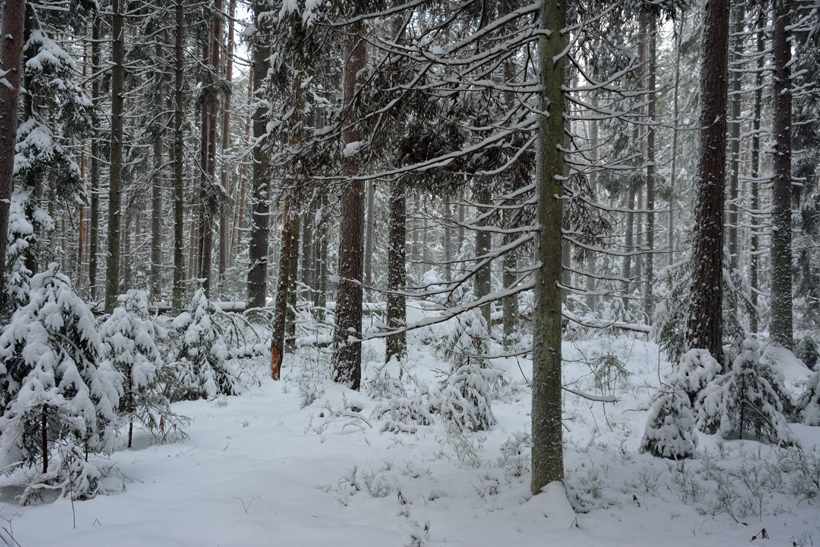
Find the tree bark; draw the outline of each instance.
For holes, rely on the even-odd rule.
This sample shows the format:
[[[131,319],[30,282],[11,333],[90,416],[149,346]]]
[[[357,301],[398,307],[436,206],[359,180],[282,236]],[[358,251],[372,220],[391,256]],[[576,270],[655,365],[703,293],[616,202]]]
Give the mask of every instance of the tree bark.
[[[375,185],[373,181],[367,182],[367,207],[365,227],[364,273],[366,286],[371,287],[373,284],[373,245],[375,222]]]
[[[10,208],[10,202],[13,186],[15,148],[17,137],[18,108],[22,75],[22,53],[24,36],[25,0],[6,0],[2,13],[0,45],[0,73],[5,81],[0,87],[0,261],[5,264]],[[6,293],[5,268],[0,266],[0,305]]]
[[[387,316],[387,326],[389,330],[396,330],[403,329],[406,325],[406,307],[405,296],[400,292],[406,289],[406,259],[405,255],[406,225],[406,189],[402,180],[390,182],[388,251],[387,262],[388,273]],[[406,356],[406,332],[402,331],[388,337],[386,341],[386,348],[385,363],[394,357],[400,361]]]
[[[184,109],[184,5],[183,0],[176,0],[175,13],[175,54],[174,109],[174,264],[172,306],[175,313],[181,313],[184,291],[184,195],[183,160],[184,148]]]
[[[361,344],[363,292],[361,283],[363,275],[364,182],[356,180],[347,182],[340,200],[341,211],[339,245],[338,285],[336,303],[333,366],[333,378],[335,382],[344,384],[354,390],[359,390],[361,377]],[[358,73],[364,68],[366,60],[365,42],[360,36],[364,30],[362,22],[352,24],[345,48],[345,64],[343,90],[343,103],[346,109],[343,133],[344,145],[360,141],[360,131],[354,124],[353,105]],[[354,155],[349,159],[344,171],[348,175],[356,174],[360,166]]]
[[[287,352],[294,352],[296,348],[296,311],[298,300],[297,282],[298,276],[299,256],[301,225],[300,216],[296,212],[291,220],[292,225],[290,231],[291,238],[288,265],[289,272],[288,277],[288,286],[286,316],[286,334],[285,347]]]
[[[267,154],[263,150],[266,140],[267,108],[261,97],[268,68],[268,61],[270,50],[267,40],[266,24],[262,16],[267,6],[258,0],[253,5],[254,15],[258,28],[253,41],[253,85],[256,104],[253,109],[253,133],[255,144],[252,155],[253,159],[252,200],[253,209],[250,230],[250,245],[249,250],[250,268],[248,274],[248,307],[264,307],[266,302],[268,254],[268,240],[270,203]]]
[[[759,238],[758,220],[760,204],[759,193],[761,169],[760,141],[760,135],[762,112],[762,99],[763,73],[765,65],[765,28],[766,10],[765,6],[760,6],[757,27],[756,43],[758,55],[755,76],[752,130],[751,169],[751,186],[750,245],[749,281],[751,290],[751,302],[754,307],[750,319],[750,330],[753,334],[759,331],[757,307],[758,300]]]
[[[474,295],[475,299],[479,299],[490,294],[491,290],[491,286],[492,272],[491,268],[492,262],[489,262],[476,272],[474,279]],[[476,265],[482,262],[491,251],[492,233],[481,230],[475,231],[475,243]],[[493,201],[491,192],[483,187],[484,181],[476,179],[473,194],[475,202],[479,204],[489,204]],[[487,325],[489,331],[491,328],[491,303],[487,303],[481,307],[481,312]],[[477,217],[485,213],[486,209],[477,207],[476,212]]]
[[[157,131],[153,145],[154,169],[152,184],[151,248],[150,290],[153,301],[159,301],[161,294],[162,240],[162,228],[163,202],[162,198],[163,186],[162,170],[163,166],[163,136],[166,125],[164,110],[165,106],[165,74],[158,70],[155,74],[155,83],[157,87],[155,99],[155,106],[158,112]],[[155,54],[161,61],[164,57],[164,46],[158,43],[155,47]]]
[[[226,154],[230,144],[231,93],[225,93],[223,101],[222,139],[221,146],[222,152],[221,181],[224,191],[229,194],[229,167],[226,162]],[[220,217],[219,240],[219,275],[220,281],[224,282],[226,271],[229,266],[230,259],[229,255],[230,237],[229,215],[226,211]],[[234,50],[234,20],[236,0],[230,0],[228,25],[227,50],[225,64],[225,76],[228,86],[232,83],[233,60]]]
[[[722,337],[722,281],[724,226],[724,193],[726,174],[729,12],[729,0],[711,0],[705,4],[701,52],[700,91],[701,95],[701,110],[699,123],[700,143],[696,175],[697,187],[694,224],[690,300],[690,309],[685,336],[685,348],[707,349],[719,362],[723,362]]]
[[[738,205],[737,207],[740,157],[741,101],[742,103],[741,88],[743,57],[743,24],[745,17],[745,7],[743,2],[735,0],[732,36],[732,67],[730,72],[731,88],[731,102],[729,148],[730,162],[728,188],[727,233],[730,267],[733,271],[738,269]],[[734,307],[736,313],[736,303]]]
[[[561,326],[562,320],[560,283],[562,272],[562,227],[564,158],[561,150],[564,140],[564,114],[565,101],[563,88],[566,60],[562,53],[566,45],[566,37],[559,32],[567,26],[567,0],[559,0],[541,5],[541,26],[551,34],[540,38],[540,56],[541,110],[549,115],[540,117],[537,164],[538,208],[539,232],[537,236],[539,267],[536,272],[535,315],[532,391],[532,435],[533,441],[531,490],[534,496],[550,482],[564,480],[562,440],[561,377]]]
[[[289,266],[291,258],[291,248],[293,241],[292,233],[294,229],[293,215],[291,209],[290,198],[285,200],[283,216],[276,291],[272,324],[271,353],[271,362],[270,367],[273,380],[279,380],[282,363],[285,351],[285,335],[287,316],[289,278],[291,270]]]
[[[108,250],[107,254],[105,308],[106,312],[111,313],[116,304],[120,288],[121,228],[122,172],[123,121],[124,67],[124,21],[122,0],[113,0],[112,36],[113,40],[112,49],[111,110],[111,141],[109,191],[108,238]]]
[[[655,242],[654,238],[655,224],[655,174],[656,170],[655,159],[655,110],[656,64],[656,38],[657,32],[656,17],[648,14],[647,43],[648,78],[647,87],[648,93],[647,116],[647,132],[646,209],[646,247],[644,281],[644,313],[648,322],[652,321],[655,306],[653,294],[654,278],[654,256]]]
[[[89,263],[88,270],[90,298],[95,301],[97,297],[97,281],[100,209],[99,204],[100,180],[100,139],[99,130],[94,128],[91,138],[90,193],[89,232]],[[100,84],[101,58],[101,47],[100,43],[102,32],[102,20],[96,13],[93,23],[92,30],[91,59],[93,76],[91,98],[93,104],[97,105],[101,98]]]
[[[772,265],[771,284],[771,311],[770,334],[772,342],[790,350],[793,344],[792,295],[791,203],[792,199],[791,162],[791,85],[790,76],[791,46],[789,41],[790,3],[782,0],[776,0],[774,4],[772,44],[774,66],[773,85],[773,141],[772,222],[771,261]]]

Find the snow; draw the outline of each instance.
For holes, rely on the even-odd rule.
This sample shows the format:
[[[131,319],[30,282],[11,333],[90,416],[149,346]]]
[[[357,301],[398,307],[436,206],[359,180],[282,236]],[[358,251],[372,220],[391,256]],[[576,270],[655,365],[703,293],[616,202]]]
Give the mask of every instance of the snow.
[[[490,364],[506,381],[493,390],[492,412],[497,423],[481,433],[451,431],[439,415],[420,415],[412,427],[390,429],[390,421],[436,390],[448,365],[436,352],[435,341],[446,338],[451,322],[408,333],[408,360],[383,364],[384,340],[364,342],[363,391],[356,392],[326,380],[327,356],[308,346],[285,358],[282,382],[267,377],[267,357],[259,357],[249,389],[239,396],[175,403],[172,410],[192,419],[185,442],[155,445],[147,432],[135,431],[134,448],[116,450],[110,461],[118,470],[104,481],[120,493],[80,502],[61,499],[27,507],[17,507],[12,488],[0,489],[0,516],[12,519],[14,539],[26,547],[175,546],[329,545],[371,547],[415,545],[496,546],[590,545],[602,547],[656,545],[732,547],[746,544],[765,527],[770,540],[758,540],[764,545],[790,545],[801,538],[819,539],[817,500],[792,493],[799,466],[795,462],[760,499],[739,477],[763,473],[776,462],[798,461],[795,452],[752,441],[727,441],[700,432],[696,459],[681,463],[658,459],[639,450],[648,415],[645,404],[673,369],[655,344],[633,337],[609,337],[597,334],[564,344],[565,384],[578,391],[618,397],[618,402],[602,405],[567,392],[564,404],[566,488],[554,482],[533,498],[529,485],[530,360],[519,357],[491,359]],[[820,429],[792,423],[808,458],[820,458]],[[602,383],[593,371],[601,356],[614,356],[630,374],[611,373],[610,381]],[[735,492],[722,511],[718,493]],[[414,320],[430,313],[416,306],[409,311]],[[759,498],[764,510],[755,513]]]

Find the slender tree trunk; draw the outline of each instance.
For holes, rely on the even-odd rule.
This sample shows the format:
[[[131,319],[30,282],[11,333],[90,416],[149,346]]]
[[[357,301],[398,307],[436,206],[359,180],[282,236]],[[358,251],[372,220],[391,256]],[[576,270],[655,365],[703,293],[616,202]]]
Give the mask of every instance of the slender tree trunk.
[[[172,304],[175,313],[181,312],[184,292],[184,200],[184,180],[183,176],[184,146],[184,36],[184,5],[183,0],[176,0],[175,13],[175,54],[174,109],[174,263]]]
[[[314,252],[314,239],[313,235],[314,229],[314,214],[313,203],[311,203],[302,220],[302,263],[300,280],[305,292],[304,299],[309,302],[313,302],[314,276],[314,269],[315,265]]]
[[[231,93],[225,93],[223,99],[222,141],[221,146],[222,151],[221,182],[226,193],[230,193],[229,174],[229,167],[226,161],[226,156],[230,143]],[[220,217],[220,229],[219,234],[220,238],[219,253],[219,275],[221,283],[225,281],[225,276],[230,260],[229,254],[230,238],[229,213],[223,213]],[[228,85],[232,84],[232,79],[234,48],[234,25],[233,20],[235,13],[236,0],[230,0],[229,9],[227,48],[225,64],[225,77]]]
[[[298,302],[297,280],[298,276],[300,238],[300,218],[297,212],[291,220],[292,226],[290,230],[291,239],[289,253],[288,267],[289,271],[288,278],[288,287],[286,317],[286,336],[285,347],[287,352],[294,352],[296,348],[296,310]]]
[[[686,347],[706,349],[719,361],[723,361],[722,340],[722,282],[724,227],[724,193],[726,173],[728,70],[729,0],[712,0],[705,4],[701,52],[700,91],[703,98],[699,122],[700,132],[700,148],[696,172],[697,190],[694,225],[689,317],[685,334]]]
[[[369,287],[373,286],[373,263],[375,216],[375,185],[373,181],[367,183],[366,195],[367,197],[367,208],[365,226],[364,275],[365,277],[365,285]]]
[[[772,265],[771,284],[771,311],[770,334],[772,342],[790,350],[793,344],[792,294],[791,203],[792,199],[791,180],[791,70],[791,45],[789,41],[790,3],[783,0],[776,0],[774,4],[772,46],[774,64],[773,87],[773,130],[774,150],[772,162],[773,171],[772,192],[772,224],[771,261]]]
[[[97,299],[97,279],[100,211],[99,203],[100,183],[100,139],[99,130],[95,128],[91,137],[90,200],[89,255],[89,266],[88,270],[90,295],[92,300]],[[92,102],[97,105],[101,98],[100,84],[101,58],[101,44],[100,46],[102,23],[101,18],[95,14],[92,30],[92,69],[94,76],[92,83]]]
[[[116,305],[119,292],[120,278],[122,197],[123,111],[124,77],[124,21],[122,0],[113,0],[112,36],[113,40],[112,51],[111,108],[111,141],[109,191],[108,240],[108,251],[107,255],[105,309],[110,313]]]
[[[519,324],[518,293],[503,298],[503,324],[504,342],[505,346],[509,348],[516,342],[518,333]],[[518,259],[518,255],[517,251],[508,251],[504,254],[503,263],[503,272],[502,276],[503,284],[503,290],[508,290],[512,288],[517,277]],[[505,210],[504,213],[505,220],[504,224],[505,228],[510,229],[514,227],[511,220],[512,214]],[[512,244],[516,238],[516,234],[505,234],[503,240],[503,246]]]
[[[670,180],[669,215],[668,220],[668,236],[669,259],[668,265],[671,267],[674,263],[674,218],[677,166],[676,162],[678,133],[680,75],[680,64],[682,36],[685,28],[686,16],[682,15],[680,27],[677,30],[675,42],[675,62],[674,75],[673,108],[672,149],[671,157]],[[670,275],[669,280],[669,287],[671,291],[672,278]]]
[[[266,23],[262,16],[267,6],[258,0],[253,5],[255,19],[259,29],[254,35],[253,62],[253,85],[256,104],[253,110],[253,133],[255,144],[252,155],[253,159],[252,197],[253,210],[250,231],[250,246],[249,251],[250,267],[248,275],[248,307],[264,307],[266,302],[269,218],[270,203],[267,154],[263,150],[266,139],[267,108],[261,99],[268,67],[268,59],[270,55],[270,48],[267,39]]]
[[[333,367],[333,378],[335,382],[344,384],[354,390],[359,390],[361,377],[362,283],[363,275],[364,186],[362,181],[348,181],[341,197],[340,204],[341,212],[339,244],[339,283],[337,291],[336,304]],[[343,143],[348,144],[360,141],[360,130],[354,125],[353,102],[358,73],[364,68],[366,60],[365,42],[360,36],[364,30],[362,22],[351,25],[345,48],[345,64],[343,91],[343,102],[347,111],[344,122]],[[359,171],[359,164],[355,157],[349,158],[344,173],[351,175]]]
[[[0,85],[0,261],[5,264],[10,208],[10,202],[13,186],[13,171],[16,141],[20,87],[22,79],[22,55],[25,20],[25,0],[6,0],[2,13],[0,45],[0,72],[4,73],[5,85]],[[0,305],[6,293],[5,268],[0,266]]]
[[[406,325],[406,306],[405,297],[402,293],[406,287],[406,261],[405,257],[406,223],[406,189],[402,180],[390,182],[388,251],[387,262],[388,273],[387,318],[387,326],[389,330],[396,330],[403,329]],[[388,337],[386,341],[386,351],[385,362],[394,357],[400,361],[406,356],[407,343],[405,330]]]
[[[597,306],[597,299],[595,295],[597,281],[595,277],[596,273],[597,253],[591,250],[588,254],[587,267],[589,274],[586,279],[586,287],[587,293],[586,300],[586,304],[590,312],[595,313]],[[596,174],[594,170],[598,162],[599,151],[598,148],[598,141],[599,133],[597,119],[590,119],[590,155],[593,166],[593,170],[590,174],[590,186],[596,191]],[[590,102],[593,108],[597,110],[598,106],[598,99],[597,92],[594,92],[590,98]]]
[[[444,219],[445,223],[444,230],[444,260],[445,264],[444,268],[445,278],[448,282],[452,280],[452,264],[451,264],[454,255],[452,247],[452,230],[451,226],[452,216],[452,209],[449,196],[444,199]]]
[[[655,175],[656,171],[655,158],[655,110],[656,64],[656,36],[657,32],[656,17],[649,16],[647,33],[648,49],[647,53],[648,63],[648,77],[647,88],[648,92],[647,119],[648,123],[647,130],[647,168],[646,175],[647,179],[646,190],[646,247],[644,281],[644,313],[648,322],[651,322],[654,314],[654,305],[653,288],[654,284],[655,216]]]
[[[290,269],[289,265],[291,258],[291,246],[293,242],[292,232],[295,226],[293,221],[295,216],[291,210],[291,205],[289,197],[285,202],[283,216],[276,291],[272,324],[271,353],[271,371],[273,380],[279,380],[282,363],[285,351],[285,334],[287,318],[287,310]]]
[[[629,297],[631,293],[631,279],[633,274],[632,267],[632,254],[635,250],[633,241],[635,216],[634,212],[635,204],[635,192],[629,188],[626,197],[627,201],[626,205],[629,212],[626,214],[625,255],[623,258],[622,269],[623,285],[622,287],[624,312],[628,310]]]
[[[738,269],[738,190],[740,155],[741,101],[742,103],[741,88],[743,57],[743,38],[742,34],[745,17],[745,7],[743,2],[735,0],[733,28],[731,40],[732,44],[732,66],[730,72],[731,87],[730,110],[730,125],[729,148],[730,161],[728,187],[727,229],[728,248],[730,263],[730,267],[733,271]],[[733,309],[736,313],[736,302]]]
[[[759,250],[759,212],[760,206],[759,191],[761,171],[760,141],[760,135],[762,112],[762,100],[763,72],[765,65],[765,28],[766,10],[765,6],[760,6],[756,40],[757,52],[757,58],[754,89],[754,99],[752,127],[751,174],[751,188],[750,251],[749,280],[751,291],[751,302],[754,307],[750,319],[750,332],[755,333],[759,332],[757,307],[759,284],[758,280]]]
[[[491,286],[492,272],[491,268],[492,262],[489,262],[476,272],[474,279],[474,298],[479,299],[490,294],[491,290]],[[492,233],[478,229],[475,233],[475,243],[476,265],[480,264],[491,251]],[[485,181],[476,179],[473,194],[474,199],[477,204],[490,204],[492,201],[492,194],[484,188]],[[487,324],[488,330],[491,330],[491,303],[481,306],[481,312]],[[476,217],[483,215],[487,210],[483,208],[476,208]]]
[[[566,45],[566,37],[559,32],[567,25],[567,9],[566,0],[541,5],[541,25],[552,34],[540,38],[540,56],[541,110],[550,114],[540,118],[537,162],[538,216],[540,231],[537,235],[539,267],[536,272],[535,315],[532,391],[532,469],[531,490],[534,496],[551,481],[564,481],[562,438],[561,322],[562,323],[560,282],[562,273],[562,209],[564,158],[560,148],[563,143],[565,98],[563,89],[566,60],[562,53]]]
[[[156,302],[161,298],[162,239],[162,230],[163,202],[162,198],[163,186],[163,136],[166,123],[164,114],[160,114],[157,123],[158,130],[153,144],[154,164],[154,170],[152,184],[151,249],[151,258],[150,281],[151,296]],[[163,112],[165,108],[165,74],[158,70],[155,74],[155,84],[157,88],[155,99],[155,105],[158,112]],[[155,48],[155,54],[161,61],[164,57],[164,47],[158,43]]]

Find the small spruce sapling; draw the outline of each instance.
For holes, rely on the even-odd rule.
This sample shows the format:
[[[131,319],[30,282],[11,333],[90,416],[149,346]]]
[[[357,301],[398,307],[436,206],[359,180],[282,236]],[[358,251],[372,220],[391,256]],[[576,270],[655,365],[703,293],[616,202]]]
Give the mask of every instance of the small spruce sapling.
[[[72,290],[69,280],[54,262],[45,271],[32,277],[29,284],[29,302],[14,313],[9,323],[0,331],[0,387],[3,415],[0,419],[0,467],[16,461],[32,466],[40,464],[43,474],[32,479],[40,484],[63,484],[66,479],[60,470],[78,470],[76,463],[55,461],[52,457],[58,447],[65,457],[72,458],[79,454],[93,452],[111,453],[115,449],[118,420],[115,410],[122,392],[121,377],[107,362],[98,362],[101,349],[93,315],[84,302]],[[71,487],[74,495],[93,495],[95,490],[77,491]],[[64,450],[72,445],[78,449]],[[81,470],[86,475],[94,472]]]
[[[489,337],[486,322],[479,310],[471,310],[458,318],[458,323],[452,331],[445,351],[452,363],[449,375],[446,379],[438,397],[433,406],[449,424],[453,425],[460,431],[476,431],[485,430],[496,423],[491,407],[492,387],[500,379],[500,371],[488,368],[483,357]]]
[[[784,411],[791,404],[783,383],[783,374],[769,361],[760,359],[759,344],[748,337],[743,343],[741,353],[737,356],[728,372],[715,378],[701,392],[695,405],[699,428],[710,434],[718,433],[722,438],[743,437],[744,432],[749,432],[758,440],[783,445],[797,445],[797,438],[788,426]]]
[[[796,404],[796,406],[800,413],[803,423],[809,426],[820,426],[820,370],[817,370],[808,380],[805,392],[801,395]]]
[[[173,327],[180,339],[180,349],[177,355],[176,364],[178,368],[177,376],[180,388],[176,398],[188,399],[205,398],[211,399],[219,395],[235,395],[240,392],[241,386],[238,374],[227,359],[228,351],[222,334],[222,330],[215,320],[219,311],[217,307],[207,299],[204,289],[200,288],[195,293],[188,311],[184,312],[174,319]]]
[[[132,446],[134,421],[137,420],[150,429],[158,422],[152,409],[156,406],[156,395],[151,391],[159,371],[163,365],[163,360],[154,340],[166,337],[166,331],[158,326],[149,318],[147,294],[143,291],[133,290],[118,297],[120,304],[100,327],[100,335],[102,342],[103,357],[123,376],[124,386],[124,393],[120,403],[120,411],[128,422],[128,448]]]
[[[696,428],[696,422],[689,397],[685,389],[687,379],[679,372],[674,372],[668,380],[668,388],[659,395],[650,412],[645,431],[641,443],[641,451],[649,452],[655,456],[677,460],[695,456],[698,443]]]

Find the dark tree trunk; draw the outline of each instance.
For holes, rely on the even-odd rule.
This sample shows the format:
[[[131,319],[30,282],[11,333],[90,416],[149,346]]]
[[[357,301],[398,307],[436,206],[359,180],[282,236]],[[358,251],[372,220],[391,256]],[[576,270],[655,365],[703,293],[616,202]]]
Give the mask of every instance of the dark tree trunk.
[[[538,216],[540,231],[537,236],[537,250],[540,266],[536,272],[534,345],[532,387],[532,466],[531,493],[536,496],[551,481],[564,481],[562,437],[561,325],[562,321],[560,281],[562,273],[562,209],[564,160],[561,148],[563,144],[565,99],[563,90],[566,60],[561,54],[566,46],[566,37],[559,32],[567,25],[567,0],[559,0],[553,3],[543,3],[541,7],[541,27],[552,32],[549,36],[542,36],[540,40],[540,56],[541,110],[550,114],[539,119],[539,136],[537,162]]]
[[[706,349],[719,361],[723,361],[722,340],[722,282],[724,227],[724,193],[726,173],[729,11],[729,0],[711,0],[705,4],[701,50],[700,90],[701,95],[700,132],[700,148],[696,173],[697,191],[695,207],[689,316],[685,333],[686,347]]]
[[[248,275],[248,307],[264,307],[266,302],[268,254],[268,243],[270,200],[270,190],[268,176],[268,162],[267,155],[263,150],[266,140],[267,107],[260,101],[268,68],[268,60],[270,53],[264,21],[261,17],[267,6],[258,1],[253,6],[255,19],[260,29],[254,34],[253,47],[253,84],[256,104],[253,110],[253,134],[255,141],[253,152],[252,202],[253,208],[250,229],[250,244],[249,251],[250,267]]]
[[[359,390],[361,377],[361,341],[363,293],[361,283],[363,279],[364,184],[361,180],[347,182],[340,201],[341,214],[339,242],[339,263],[338,270],[339,280],[336,302],[333,366],[333,378],[335,382],[344,384],[354,390]],[[360,21],[352,25],[345,49],[346,64],[344,73],[343,100],[347,112],[344,120],[343,141],[347,144],[360,141],[360,131],[354,124],[353,103],[358,73],[364,68],[366,60],[365,42],[360,36],[364,29]],[[360,169],[355,156],[347,161],[345,174],[354,174]]]
[[[373,283],[373,246],[375,222],[375,185],[373,181],[367,183],[367,204],[365,236],[364,267],[365,285],[371,287]]]
[[[296,348],[295,340],[296,336],[296,312],[298,297],[297,285],[299,260],[300,234],[300,219],[298,212],[293,215],[292,224],[290,231],[291,239],[290,244],[288,266],[289,271],[288,276],[287,308],[286,311],[286,340],[285,347],[287,352],[294,352]]]
[[[655,160],[655,109],[656,65],[656,36],[657,32],[656,17],[649,15],[647,28],[647,44],[648,76],[647,89],[649,93],[647,109],[647,148],[646,155],[647,163],[646,178],[646,247],[644,279],[644,312],[647,321],[651,323],[654,313],[654,300],[652,291],[654,284],[654,256],[655,242],[654,238],[655,224],[655,175],[656,171]]]
[[[743,2],[735,0],[732,36],[732,66],[730,72],[731,88],[729,152],[730,158],[728,189],[727,228],[727,238],[730,266],[733,271],[738,269],[738,189],[740,158],[741,102],[741,86],[743,62],[743,24],[745,17],[745,7]]]
[[[108,234],[108,246],[106,276],[105,310],[110,313],[116,305],[119,293],[120,277],[122,202],[123,115],[124,73],[124,21],[122,0],[113,0],[112,36],[113,40],[112,49],[111,112],[111,138],[109,196]]]
[[[406,259],[405,255],[406,227],[406,193],[405,184],[400,180],[391,182],[389,204],[389,225],[387,266],[388,270],[387,325],[388,329],[393,330],[403,329],[406,325],[406,309],[405,296],[400,292],[406,289]],[[386,362],[394,357],[400,361],[405,357],[407,344],[406,339],[406,332],[402,331],[388,337],[386,341]]]
[[[474,298],[479,299],[490,294],[491,290],[491,261],[476,272],[474,280]],[[475,242],[476,264],[480,264],[491,251],[492,234],[486,231],[478,230],[475,234]],[[492,195],[489,190],[482,187],[483,180],[476,180],[476,188],[474,189],[473,196],[476,203],[481,204],[490,204],[492,201]],[[491,310],[492,306],[489,302],[481,307],[481,312],[487,324],[488,332],[491,328]],[[483,215],[487,210],[483,208],[477,208],[477,216]]]
[[[166,123],[164,114],[160,114],[157,123],[157,131],[153,145],[154,163],[154,170],[152,184],[151,248],[150,290],[153,300],[158,301],[161,295],[162,241],[162,232],[163,202],[162,198],[163,184],[163,136]],[[157,88],[155,99],[155,105],[158,112],[163,112],[165,108],[165,75],[158,70],[155,74],[155,84]],[[161,44],[157,44],[155,50],[156,55],[159,60],[164,59],[164,48]]]
[[[517,293],[503,298],[503,324],[504,342],[505,346],[510,347],[516,342],[518,333],[519,321],[518,297]],[[511,289],[517,277],[518,260],[517,259],[517,250],[512,251],[507,251],[503,259],[503,272],[502,276],[503,284],[503,290],[507,290]],[[503,241],[504,246],[512,244],[516,238],[516,234],[505,234]],[[510,219],[512,215],[509,211],[505,211],[505,219],[504,226],[508,229],[514,228]]]
[[[5,72],[4,78],[9,84],[0,86],[0,258],[1,264],[5,264],[10,203],[13,186],[13,171],[16,141],[20,87],[22,76],[22,52],[24,41],[25,0],[6,0],[2,13],[0,45],[0,71]],[[0,304],[4,298],[6,284],[4,267],[0,267]]]
[[[183,109],[184,93],[184,8],[183,0],[176,0],[175,13],[175,58],[174,123],[174,259],[173,292],[172,304],[175,313],[181,312],[184,292],[184,187],[183,169],[184,139],[184,113]]]
[[[272,324],[271,353],[271,362],[270,367],[273,380],[279,380],[281,368],[285,350],[285,334],[287,318],[287,312],[289,285],[291,250],[293,240],[292,233],[295,226],[289,198],[285,202],[282,223],[282,228],[277,281]]]
[[[790,3],[778,0],[774,3],[772,46],[774,64],[773,87],[773,130],[774,150],[772,162],[773,173],[772,190],[772,221],[773,225],[771,247],[771,312],[770,333],[772,342],[790,350],[793,344],[792,295],[791,203],[792,199],[791,180],[791,106],[792,102],[790,74],[791,46],[789,41]]]
[[[225,157],[230,144],[231,93],[225,93],[223,100],[222,138],[221,146],[222,152],[221,179],[222,186],[226,193],[230,193],[229,180],[229,169]],[[219,277],[221,282],[225,282],[225,274],[229,264],[230,231],[229,220],[229,215],[226,211],[220,217],[219,240]],[[234,47],[234,20],[236,0],[230,0],[228,27],[227,50],[225,64],[225,77],[227,84],[231,86],[232,78]]]
[[[757,307],[759,283],[758,279],[759,251],[759,223],[758,218],[760,205],[759,192],[761,168],[760,161],[760,135],[762,112],[762,99],[763,73],[765,65],[765,36],[766,10],[765,6],[760,6],[757,27],[756,43],[758,56],[755,75],[752,130],[751,171],[751,188],[750,251],[749,280],[751,291],[751,302],[754,307],[750,319],[750,330],[753,334],[759,331]]]
[[[88,269],[90,296],[93,301],[98,297],[97,284],[100,210],[99,204],[100,182],[100,139],[99,130],[95,128],[91,137],[90,193],[89,260],[89,265]],[[101,53],[102,21],[99,16],[95,15],[92,30],[92,71],[94,75],[92,82],[92,101],[96,106],[101,98],[99,73],[102,68],[101,63]]]

